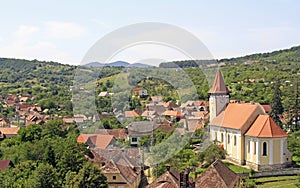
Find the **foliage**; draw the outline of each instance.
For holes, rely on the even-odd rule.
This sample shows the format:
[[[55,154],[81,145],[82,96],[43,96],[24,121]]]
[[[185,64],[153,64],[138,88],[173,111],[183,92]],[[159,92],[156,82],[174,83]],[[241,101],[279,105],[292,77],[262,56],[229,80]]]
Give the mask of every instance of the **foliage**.
[[[298,132],[293,132],[288,138],[288,148],[289,150],[293,155],[294,156],[293,159],[296,163],[296,164],[300,165],[300,157],[299,159],[300,153],[300,131],[296,131]]]
[[[62,125],[62,120],[52,120],[43,125],[31,125],[26,128],[22,128],[19,132],[18,135],[12,138],[4,140],[0,143],[1,159],[8,159],[12,161],[15,167],[0,172],[1,181],[0,179],[1,187],[29,187],[62,187],[67,183],[65,182],[72,172],[78,175],[78,180],[86,182],[90,187],[94,187],[94,182],[101,182],[101,184],[106,185],[106,181],[97,167],[91,166],[83,156],[89,153],[89,151],[85,145],[79,144],[76,141],[78,134],[77,130],[72,124],[67,128]],[[89,181],[84,178],[88,171],[97,173],[97,176],[91,175],[86,176]],[[82,176],[83,180],[80,180],[80,175]]]
[[[75,173],[71,171],[68,172],[66,176],[66,188],[79,188],[83,187],[90,188],[102,188],[107,187],[106,177],[102,174],[97,165],[93,164],[90,162],[89,162],[85,164],[82,169],[79,170],[78,174]]]

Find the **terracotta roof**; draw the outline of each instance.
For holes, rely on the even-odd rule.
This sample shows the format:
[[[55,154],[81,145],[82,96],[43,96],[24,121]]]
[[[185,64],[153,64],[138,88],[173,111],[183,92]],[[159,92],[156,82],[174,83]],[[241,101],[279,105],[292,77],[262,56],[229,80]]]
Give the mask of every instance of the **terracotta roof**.
[[[220,70],[217,70],[214,82],[211,88],[208,93],[213,94],[228,94],[229,92],[228,88],[226,86]]]
[[[239,176],[236,174],[231,170],[224,164],[219,160],[217,160],[208,167],[195,181],[195,187],[212,188],[221,188],[219,187],[226,188],[233,188],[237,186],[239,182]]]
[[[231,103],[226,107],[225,111],[221,112],[216,118],[214,118],[210,124],[211,125],[219,126],[227,128],[237,129],[239,130],[243,128],[246,124],[249,126],[253,123],[256,117],[260,114],[264,114],[264,112],[260,105],[256,104],[249,104],[251,103],[243,104]]]
[[[0,132],[3,134],[8,135],[17,135],[18,132],[20,128],[18,127],[9,127],[7,128],[0,128]]]
[[[0,160],[0,170],[5,170],[8,166],[12,166],[12,162],[9,160]]]
[[[77,139],[77,142],[80,143],[86,143],[89,137],[91,136],[95,136],[97,134],[80,134]]]
[[[168,110],[164,112],[163,115],[169,116],[180,117],[183,115],[178,111]]]
[[[259,115],[255,122],[253,124],[250,128],[245,135],[248,136],[258,137],[265,138],[271,138],[286,137],[289,135],[281,129],[274,121],[269,115]]]
[[[92,136],[89,136],[86,143],[90,146],[93,147],[101,149],[105,149],[110,145],[111,145],[114,139],[114,136],[112,135],[106,135],[96,134]]]
[[[95,132],[98,134],[107,135],[113,135],[115,139],[126,139],[127,135],[125,129],[99,129]]]
[[[125,117],[129,118],[134,117],[139,117],[139,114],[137,113],[133,110],[131,111],[125,111]]]
[[[262,104],[261,106],[263,107],[266,113],[268,113],[272,110],[271,105],[267,104]]]
[[[135,88],[134,87],[133,91],[139,91],[144,89],[140,87],[139,87]]]

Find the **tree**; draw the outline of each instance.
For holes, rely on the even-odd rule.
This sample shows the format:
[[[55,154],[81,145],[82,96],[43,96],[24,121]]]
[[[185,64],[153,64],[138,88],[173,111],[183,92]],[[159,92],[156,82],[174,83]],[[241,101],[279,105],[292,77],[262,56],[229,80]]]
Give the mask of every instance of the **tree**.
[[[98,166],[89,162],[88,162],[79,170],[78,174],[76,174],[73,172],[69,171],[66,176],[66,187],[69,188],[84,188],[82,187],[89,188],[102,188],[107,187],[107,181],[106,177],[102,174]]]
[[[216,144],[211,144],[205,151],[200,153],[199,155],[200,159],[201,161],[201,159],[205,161],[210,165],[212,163],[217,159],[221,159],[225,158],[226,152],[226,151]]]
[[[33,177],[30,179],[30,183],[33,188],[44,188],[57,187],[59,183],[58,180],[58,176],[56,170],[52,165],[48,164],[41,163],[33,173]]]
[[[279,117],[284,111],[283,104],[282,106],[281,96],[280,83],[278,82],[277,81],[274,87],[274,92],[272,96],[271,106],[272,108],[271,112],[271,116],[278,125],[282,126],[282,122],[281,122]]]

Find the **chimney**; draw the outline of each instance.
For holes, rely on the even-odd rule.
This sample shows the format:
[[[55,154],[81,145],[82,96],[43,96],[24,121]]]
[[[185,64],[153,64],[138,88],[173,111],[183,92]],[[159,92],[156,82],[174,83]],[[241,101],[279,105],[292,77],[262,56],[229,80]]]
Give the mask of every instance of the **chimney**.
[[[166,166],[167,170],[167,171],[171,171],[170,170],[171,165],[169,164],[164,165]]]
[[[189,172],[190,172],[188,168],[186,168],[185,171],[180,173],[180,188],[189,188]]]

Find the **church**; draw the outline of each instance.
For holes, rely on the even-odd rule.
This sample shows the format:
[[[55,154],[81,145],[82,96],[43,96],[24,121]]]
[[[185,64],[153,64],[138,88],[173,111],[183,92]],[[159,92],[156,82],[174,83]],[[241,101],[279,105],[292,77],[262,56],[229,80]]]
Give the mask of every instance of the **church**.
[[[291,155],[287,148],[287,140],[288,134],[282,130],[266,112],[260,104],[256,103],[245,103],[241,104],[237,103],[230,103],[229,96],[229,91],[226,86],[220,70],[218,70],[215,77],[214,83],[209,91],[210,97],[209,101],[210,115],[210,122],[209,127],[210,135],[210,139],[220,144],[227,153],[226,159],[240,165],[245,165],[255,170],[270,170],[283,168],[287,166],[291,163]]]

